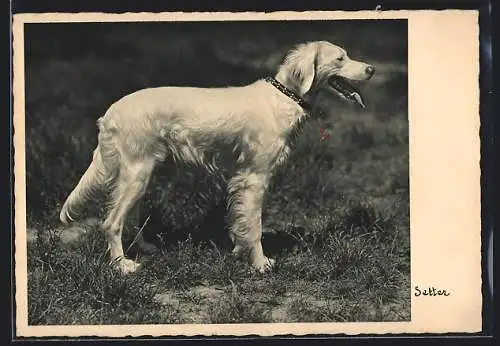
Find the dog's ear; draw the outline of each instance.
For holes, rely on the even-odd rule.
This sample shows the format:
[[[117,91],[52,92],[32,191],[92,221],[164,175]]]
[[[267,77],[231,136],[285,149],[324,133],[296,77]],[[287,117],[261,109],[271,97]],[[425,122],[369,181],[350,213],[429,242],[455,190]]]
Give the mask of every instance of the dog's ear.
[[[306,94],[311,88],[316,76],[318,51],[318,45],[312,43],[304,44],[298,46],[286,57],[285,64],[287,66],[289,74],[289,80],[295,85],[302,95]]]

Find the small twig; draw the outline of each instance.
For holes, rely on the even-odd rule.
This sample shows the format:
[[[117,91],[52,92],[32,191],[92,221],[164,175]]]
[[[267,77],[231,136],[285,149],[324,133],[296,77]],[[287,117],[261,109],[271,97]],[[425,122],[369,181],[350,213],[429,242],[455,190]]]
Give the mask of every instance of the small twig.
[[[146,226],[150,219],[150,216],[152,215],[149,215],[138,232],[137,233],[135,237],[125,252],[126,255],[130,249],[137,241],[141,235],[145,226]]]

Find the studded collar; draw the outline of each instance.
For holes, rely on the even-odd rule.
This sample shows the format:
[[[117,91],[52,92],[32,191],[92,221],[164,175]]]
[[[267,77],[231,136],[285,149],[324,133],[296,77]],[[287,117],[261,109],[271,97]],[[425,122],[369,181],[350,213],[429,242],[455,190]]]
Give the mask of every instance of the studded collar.
[[[281,92],[285,95],[292,99],[294,101],[305,110],[309,110],[311,109],[311,105],[301,97],[274,78],[272,77],[267,77],[266,76],[265,81],[271,84]]]

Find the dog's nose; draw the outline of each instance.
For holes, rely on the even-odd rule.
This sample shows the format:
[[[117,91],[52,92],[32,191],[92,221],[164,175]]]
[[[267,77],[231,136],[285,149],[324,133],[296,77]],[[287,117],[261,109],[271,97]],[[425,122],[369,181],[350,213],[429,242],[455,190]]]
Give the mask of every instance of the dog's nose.
[[[369,75],[371,77],[375,72],[375,67],[370,65],[371,66],[366,67],[366,71],[365,69],[367,75]]]

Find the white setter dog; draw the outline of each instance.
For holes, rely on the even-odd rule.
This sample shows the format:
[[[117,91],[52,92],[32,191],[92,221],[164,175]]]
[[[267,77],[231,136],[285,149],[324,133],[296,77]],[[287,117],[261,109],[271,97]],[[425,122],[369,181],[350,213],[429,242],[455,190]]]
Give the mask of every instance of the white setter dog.
[[[230,236],[234,245],[233,253],[239,257],[244,256],[256,270],[263,273],[271,269],[276,261],[264,255],[261,241],[262,231],[261,218],[264,195],[274,169],[284,162],[289,154],[291,141],[305,120],[311,117],[311,109],[320,90],[325,90],[336,96],[357,103],[364,108],[361,96],[347,80],[368,80],[375,71],[373,66],[349,58],[344,49],[325,41],[300,44],[287,55],[274,78],[259,80],[247,86],[218,88],[164,87],[144,89],[126,96],[114,103],[98,121],[99,135],[92,162],[62,207],[60,218],[65,225],[78,219],[85,205],[104,193],[109,193],[110,205],[102,225],[107,240],[111,258],[123,273],[134,272],[140,264],[125,257],[122,245],[122,230],[132,209],[144,195],[155,165],[169,158],[178,163],[202,167],[213,173],[222,169],[231,172],[227,183]]]

